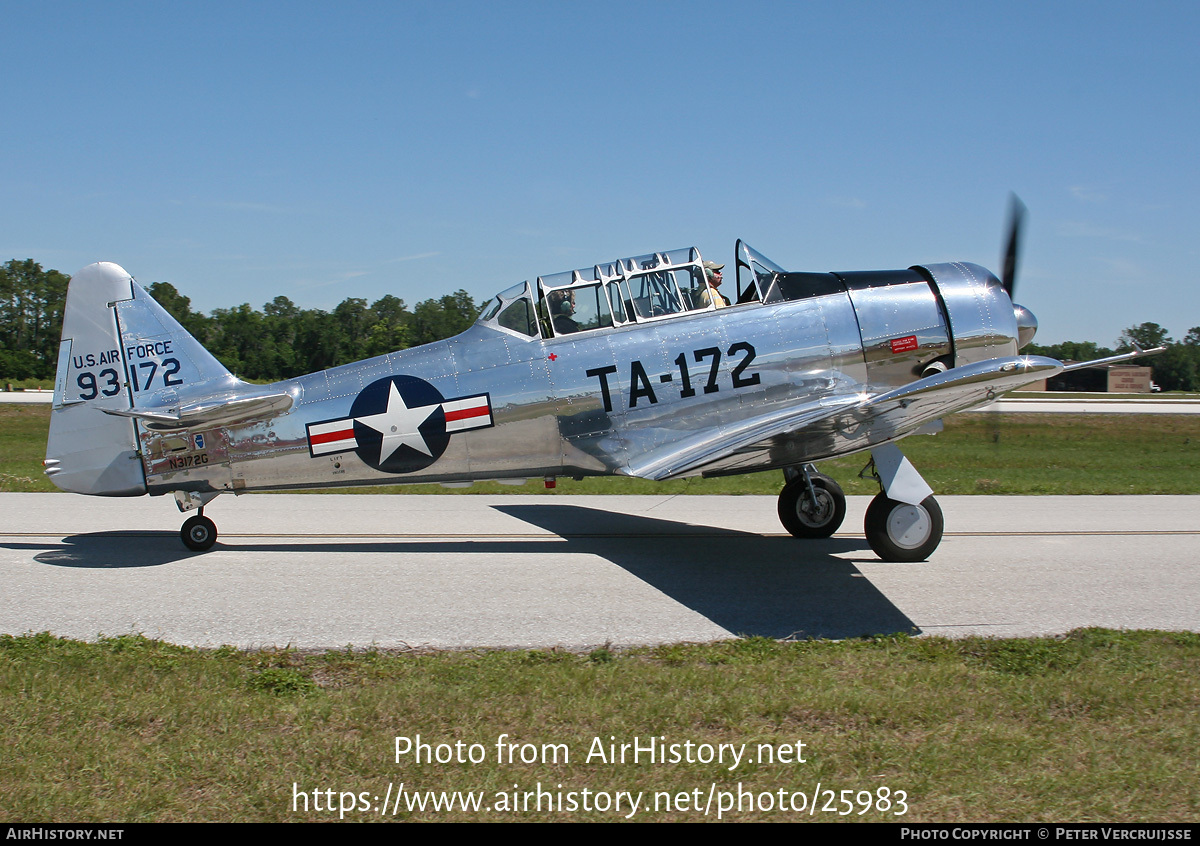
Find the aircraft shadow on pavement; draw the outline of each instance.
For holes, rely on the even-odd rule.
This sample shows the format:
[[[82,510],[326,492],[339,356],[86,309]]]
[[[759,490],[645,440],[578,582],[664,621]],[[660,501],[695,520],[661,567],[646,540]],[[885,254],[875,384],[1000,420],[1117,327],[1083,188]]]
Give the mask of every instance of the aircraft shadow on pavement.
[[[889,633],[918,633],[918,628],[851,563],[836,554],[869,550],[865,539],[839,538],[806,541],[789,537],[773,537],[571,505],[533,504],[492,506],[499,511],[555,533],[567,541],[567,550],[556,544],[557,552],[592,553],[608,560],[734,634],[784,638],[840,638]]]
[[[78,534],[66,536],[60,541],[28,542],[3,542],[0,548],[31,551],[40,550],[32,558],[39,563],[56,566],[98,569],[113,569],[153,567],[171,563],[197,555],[181,546],[177,532],[159,531],[119,532],[119,531]]]
[[[589,554],[603,558],[734,634],[784,638],[840,638],[889,633],[918,633],[918,628],[865,577],[851,561],[837,556],[869,550],[864,538],[798,540],[563,504],[493,505],[500,512],[553,533],[559,540],[550,542],[525,538],[472,540],[295,541],[235,544],[228,547],[247,552],[435,554],[449,553],[542,555]],[[60,541],[3,543],[4,548],[36,551],[33,560],[51,566],[103,569],[157,567],[203,555],[182,548],[176,532],[100,532],[67,536]]]

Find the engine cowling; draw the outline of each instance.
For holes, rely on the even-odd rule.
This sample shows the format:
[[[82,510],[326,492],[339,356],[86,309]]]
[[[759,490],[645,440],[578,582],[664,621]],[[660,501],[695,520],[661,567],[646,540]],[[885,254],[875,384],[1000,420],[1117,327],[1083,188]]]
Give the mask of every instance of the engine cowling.
[[[1000,282],[991,272],[976,264],[955,262],[912,267],[931,283],[948,319],[955,366],[1001,357],[1015,356],[1019,348],[1031,341],[1037,328],[1036,318],[1026,309],[1012,303]]]

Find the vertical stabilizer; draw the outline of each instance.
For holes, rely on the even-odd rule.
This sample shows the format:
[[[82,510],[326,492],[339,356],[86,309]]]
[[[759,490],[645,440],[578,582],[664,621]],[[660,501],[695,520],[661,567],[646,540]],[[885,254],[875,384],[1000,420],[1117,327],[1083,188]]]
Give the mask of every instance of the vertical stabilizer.
[[[238,381],[115,263],[96,263],[73,275],[68,289],[47,449],[46,473],[60,489],[80,493],[118,496],[145,494],[146,482],[139,449],[138,424],[128,416],[131,409],[174,401],[181,390],[215,388]]]
[[[115,303],[132,298],[132,277],[112,262],[90,265],[73,276],[68,288],[45,464],[48,477],[63,490],[89,494],[138,495],[145,493],[145,480],[138,452],[136,427],[133,421],[103,413],[104,408],[127,409],[130,405],[115,313]]]

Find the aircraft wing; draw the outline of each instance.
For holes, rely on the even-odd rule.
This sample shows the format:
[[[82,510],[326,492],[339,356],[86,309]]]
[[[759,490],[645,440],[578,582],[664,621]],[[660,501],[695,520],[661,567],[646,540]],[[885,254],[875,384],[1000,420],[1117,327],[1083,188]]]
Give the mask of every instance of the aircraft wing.
[[[801,405],[774,410],[714,432],[708,431],[651,452],[629,465],[630,475],[657,480],[699,475],[728,475],[758,469],[801,464],[864,449],[901,438],[946,415],[988,403],[1002,393],[1057,374],[1064,368],[1058,360],[1034,356],[1019,356],[977,362],[914,381],[906,386],[879,394],[859,393],[835,395]]]
[[[1083,362],[1072,363],[1064,365],[1063,372],[1067,372],[1096,367],[1102,367],[1111,364],[1160,353],[1166,350],[1166,346],[1162,346],[1149,349],[1139,349],[1105,358]]]

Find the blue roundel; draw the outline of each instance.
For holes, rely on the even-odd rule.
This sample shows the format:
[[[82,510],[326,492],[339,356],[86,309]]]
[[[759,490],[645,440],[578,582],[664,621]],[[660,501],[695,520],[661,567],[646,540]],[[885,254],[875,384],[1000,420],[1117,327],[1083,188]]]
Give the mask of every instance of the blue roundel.
[[[389,473],[412,473],[430,466],[443,454],[449,442],[441,392],[427,382],[414,376],[400,375],[380,379],[365,387],[356,398],[350,410],[350,417],[354,419],[355,452],[369,467]]]

